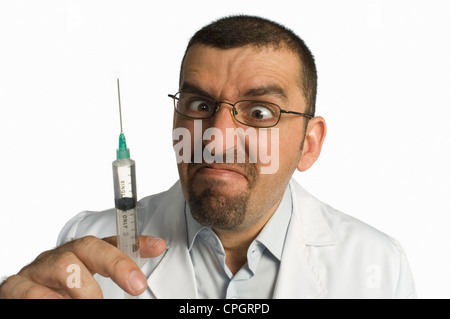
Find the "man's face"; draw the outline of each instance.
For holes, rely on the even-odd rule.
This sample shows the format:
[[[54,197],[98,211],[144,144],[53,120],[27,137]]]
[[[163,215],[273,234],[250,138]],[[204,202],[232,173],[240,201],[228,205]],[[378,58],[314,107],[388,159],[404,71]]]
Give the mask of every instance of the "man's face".
[[[261,220],[267,220],[276,209],[292,174],[296,168],[301,157],[301,145],[304,134],[304,118],[296,115],[283,114],[277,126],[279,137],[273,145],[270,139],[270,129],[256,129],[257,135],[263,130],[268,131],[268,150],[278,147],[278,171],[272,174],[261,174],[261,169],[264,165],[259,158],[256,163],[248,163],[249,142],[247,138],[245,146],[247,160],[245,164],[217,163],[210,164],[202,163],[179,163],[178,168],[184,195],[190,206],[192,214],[199,222],[216,229],[231,230],[243,230]],[[287,110],[299,112],[306,112],[306,101],[299,85],[300,62],[297,56],[287,49],[257,48],[253,46],[242,47],[224,50],[202,45],[194,45],[187,52],[182,69],[180,83],[180,91],[206,95],[216,100],[234,103],[240,100],[261,100],[274,103]],[[220,108],[213,117],[201,121],[202,130],[216,128],[223,132],[224,137],[227,128],[249,128],[234,120],[230,112],[231,105],[220,104]],[[187,128],[191,134],[191,149],[194,154],[194,138],[200,136],[194,133],[194,121],[175,112],[174,119],[174,128]],[[216,148],[215,152],[226,152],[225,140],[221,151]],[[203,146],[207,145],[209,141],[203,141]]]

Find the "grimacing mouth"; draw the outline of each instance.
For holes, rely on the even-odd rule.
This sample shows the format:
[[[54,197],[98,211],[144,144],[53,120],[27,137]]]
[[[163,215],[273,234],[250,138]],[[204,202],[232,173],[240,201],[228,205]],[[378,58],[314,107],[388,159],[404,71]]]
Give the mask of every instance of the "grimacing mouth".
[[[256,164],[250,163],[192,163],[188,163],[187,172],[190,179],[192,179],[200,169],[205,168],[215,169],[222,170],[226,170],[237,173],[244,177],[247,181],[250,188],[254,187],[258,178],[258,170]]]

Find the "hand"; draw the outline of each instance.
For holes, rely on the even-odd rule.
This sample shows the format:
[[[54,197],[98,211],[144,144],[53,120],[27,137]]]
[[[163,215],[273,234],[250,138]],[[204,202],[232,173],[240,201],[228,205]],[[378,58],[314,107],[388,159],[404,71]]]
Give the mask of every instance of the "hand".
[[[41,254],[30,264],[24,267],[19,273],[8,278],[0,287],[0,298],[32,299],[51,298],[102,298],[103,294],[93,275],[97,273],[105,277],[109,277],[128,293],[134,295],[138,295],[146,289],[147,279],[133,260],[119,250],[116,246],[117,236],[100,239],[93,236],[88,236],[64,244],[52,250],[46,251]],[[156,257],[163,253],[166,245],[164,240],[148,236],[140,236],[139,242],[141,258]],[[75,264],[80,271],[80,288],[70,288],[67,284],[67,278],[72,274],[67,268]]]

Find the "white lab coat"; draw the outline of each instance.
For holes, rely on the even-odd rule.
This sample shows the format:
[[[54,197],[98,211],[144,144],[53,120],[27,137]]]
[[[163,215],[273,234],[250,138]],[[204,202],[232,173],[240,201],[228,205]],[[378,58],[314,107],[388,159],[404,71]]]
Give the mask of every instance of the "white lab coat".
[[[274,298],[416,298],[413,280],[405,254],[396,240],[364,223],[354,218],[339,212],[310,195],[296,181],[290,180],[293,203],[293,212],[287,234],[274,294]],[[198,298],[193,267],[188,250],[186,220],[184,212],[185,202],[179,180],[170,190],[140,200],[138,206],[141,234],[164,238],[167,244],[167,249],[163,255],[145,260],[141,268],[148,278],[148,288],[140,298]],[[64,227],[58,239],[58,244],[88,235],[93,235],[101,238],[116,234],[115,217],[114,209],[101,212],[83,212],[71,219]],[[102,289],[105,298],[123,298],[123,291],[110,279],[95,275]]]

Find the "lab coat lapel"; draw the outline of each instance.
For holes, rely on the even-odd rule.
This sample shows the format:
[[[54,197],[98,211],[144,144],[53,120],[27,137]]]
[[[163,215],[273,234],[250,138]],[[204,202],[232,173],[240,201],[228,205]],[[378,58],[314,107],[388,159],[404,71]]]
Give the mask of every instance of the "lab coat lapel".
[[[292,179],[290,185],[292,197],[293,210],[287,234],[282,256],[278,278],[274,293],[274,298],[320,298],[325,295],[327,291],[320,276],[314,269],[318,269],[309,255],[309,250],[314,246],[323,246],[334,245],[336,242],[335,238],[320,210],[319,201],[310,195],[298,184]]]
[[[153,236],[162,238],[166,240],[166,251],[162,259],[149,259],[146,266],[148,273],[148,286],[156,298],[197,298],[197,290],[195,280],[195,275],[189,252],[187,245],[187,231],[185,213],[185,200],[181,188],[180,182],[177,182],[167,193],[165,197],[157,208],[145,229],[145,233]]]
[[[308,298],[320,298],[321,295],[325,293],[325,289],[313,271],[313,269],[307,260],[307,249],[297,231],[294,231],[293,227],[298,227],[296,219],[291,219],[288,235],[286,239],[285,246],[280,266],[278,278],[273,297],[277,299],[299,298],[303,299]]]

